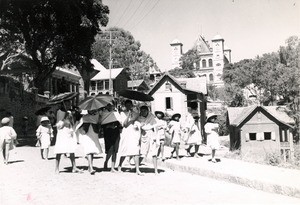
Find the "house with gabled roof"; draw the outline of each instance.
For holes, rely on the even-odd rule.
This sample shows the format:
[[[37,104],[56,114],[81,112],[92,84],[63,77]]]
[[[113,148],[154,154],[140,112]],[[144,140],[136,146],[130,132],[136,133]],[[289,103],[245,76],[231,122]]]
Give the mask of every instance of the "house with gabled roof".
[[[146,80],[129,80],[127,83],[127,88],[133,90],[144,92],[146,92],[150,90],[150,88],[145,81]]]
[[[253,105],[255,106],[243,107],[229,107],[228,109],[227,122],[229,126],[230,136],[230,150],[240,149],[243,158],[247,158],[249,157],[258,161],[264,160],[268,153],[275,153],[282,156],[283,160],[286,161],[293,158],[293,136],[291,130],[294,123],[294,120],[288,116],[284,110],[284,107],[272,106],[263,106]]]
[[[126,89],[127,89],[127,82],[129,78],[128,74],[124,68],[114,68],[110,70],[105,68],[102,64],[97,61],[97,60],[94,59],[90,61],[94,66],[94,70],[98,71],[98,72],[95,76],[91,78],[90,88],[89,90],[90,95],[105,94],[113,94],[121,90]],[[112,86],[110,91],[109,85],[109,81],[111,78]]]
[[[201,126],[204,126],[205,119],[206,101],[205,96],[207,93],[206,83],[206,79],[198,77],[196,78],[175,78],[167,73],[161,77],[161,78],[151,89],[151,90],[147,93],[155,99],[151,103],[151,107],[152,111],[161,111],[167,114],[171,115],[176,113],[180,113],[183,118],[187,113],[187,107],[191,107],[197,110],[200,115],[201,122]]]

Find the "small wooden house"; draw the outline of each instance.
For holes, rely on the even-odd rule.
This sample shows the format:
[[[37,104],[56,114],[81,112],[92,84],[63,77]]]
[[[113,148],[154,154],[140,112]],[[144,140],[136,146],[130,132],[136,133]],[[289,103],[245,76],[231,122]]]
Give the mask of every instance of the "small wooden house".
[[[291,159],[293,156],[293,137],[291,131],[294,120],[287,115],[282,107],[274,106],[259,106],[256,105],[248,107],[229,107],[228,110],[227,120],[230,132],[230,150],[240,149],[243,159],[248,157],[259,161],[265,159],[267,153],[273,153],[280,154],[285,161]]]
[[[199,77],[187,79],[188,78],[175,78],[169,74],[165,74],[151,89],[148,94],[152,96],[155,100],[151,102],[151,107],[152,111],[161,111],[171,115],[176,113],[180,113],[183,118],[187,113],[187,107],[192,107],[197,110],[201,116],[201,126],[204,127],[205,117],[205,113],[206,105],[205,94],[207,93],[206,86],[206,79],[200,78]]]
[[[141,91],[142,92],[146,92],[150,90],[149,86],[148,86],[144,80],[129,80],[127,83],[127,88],[131,90]]]
[[[103,65],[96,60],[94,58],[91,62],[94,66],[95,70],[99,71],[95,76],[91,78],[90,89],[89,88],[90,92],[91,95],[98,94],[114,94],[119,91],[125,89],[127,89],[127,82],[129,78],[128,74],[124,68],[114,68],[110,70],[105,68]],[[109,81],[111,78],[112,86],[110,91],[109,85]]]

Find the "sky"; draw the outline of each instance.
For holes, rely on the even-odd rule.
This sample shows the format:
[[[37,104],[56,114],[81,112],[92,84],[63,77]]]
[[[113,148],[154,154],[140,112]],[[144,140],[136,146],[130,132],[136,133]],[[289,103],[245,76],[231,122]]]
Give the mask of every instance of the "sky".
[[[218,34],[222,36],[226,46],[231,49],[232,57],[232,62],[237,62],[243,59],[255,58],[255,56],[278,51],[279,47],[285,45],[285,40],[292,35],[296,35],[300,37],[300,0],[101,0],[105,5],[109,6],[110,11],[108,24],[104,29],[111,27],[120,27],[130,32],[137,41],[140,41],[142,50],[151,55],[162,72],[171,67],[171,48],[170,44],[174,39],[178,39],[183,45],[183,53],[192,48],[200,34],[210,42],[213,37]]]

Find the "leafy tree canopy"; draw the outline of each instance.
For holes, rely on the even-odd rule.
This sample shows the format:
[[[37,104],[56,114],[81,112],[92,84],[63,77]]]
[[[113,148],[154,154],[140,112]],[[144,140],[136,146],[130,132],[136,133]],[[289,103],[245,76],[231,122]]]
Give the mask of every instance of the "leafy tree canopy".
[[[254,59],[246,59],[236,63],[225,66],[223,74],[223,79],[225,83],[225,89],[227,89],[229,96],[233,96],[240,95],[242,89],[247,90],[255,96],[256,96],[259,102],[266,105],[275,103],[274,102],[279,98],[282,103],[289,103],[299,93],[300,79],[300,69],[299,65],[300,60],[299,56],[300,46],[300,38],[293,36],[288,38],[285,46],[280,47],[279,52],[264,54],[260,57],[259,55]],[[238,104],[247,105],[247,101],[242,102],[232,104]],[[232,100],[236,100],[234,97]]]
[[[131,78],[135,79],[142,79],[149,80],[149,74],[148,76],[149,67],[156,66],[156,64],[150,55],[141,50],[141,46],[140,42],[135,40],[131,33],[121,28],[113,27],[104,32],[96,36],[96,41],[93,45],[92,52],[93,50],[93,57],[101,63],[104,67],[109,68],[110,52],[109,53],[110,45],[110,37],[111,39],[111,48],[112,68],[127,68],[129,72]]]
[[[76,66],[84,79],[88,79],[87,72],[91,67],[90,60],[92,56],[91,47],[94,41],[94,38],[100,30],[100,26],[106,26],[108,22],[108,15],[109,11],[108,7],[102,4],[100,0],[39,0],[2,0],[0,7],[0,56],[3,61],[2,65],[2,69],[14,62],[21,60],[24,65],[28,64],[34,65],[37,70],[34,80],[34,85],[39,88],[42,88],[45,81],[56,68],[58,66],[66,66],[64,65]]]
[[[199,66],[199,64],[195,63],[200,61],[200,56],[198,54],[196,47],[193,48],[189,50],[185,53],[184,53],[180,59],[182,68],[186,70],[191,70],[196,69],[197,65]]]
[[[180,68],[176,68],[172,69],[168,71],[169,73],[170,74],[175,77],[178,78],[191,78],[196,77],[193,71],[191,70]]]

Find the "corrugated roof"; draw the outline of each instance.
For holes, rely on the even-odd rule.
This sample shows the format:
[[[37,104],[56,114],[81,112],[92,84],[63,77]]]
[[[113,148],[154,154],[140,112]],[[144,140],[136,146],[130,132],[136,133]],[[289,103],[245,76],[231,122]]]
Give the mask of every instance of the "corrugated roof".
[[[140,86],[143,82],[145,80],[132,80],[134,81],[131,80],[127,82],[127,86],[130,87],[136,87]]]
[[[97,80],[104,80],[109,79],[110,75],[110,70],[105,68],[104,66],[95,59],[92,59],[91,62],[94,66],[94,69],[99,71],[99,73],[98,73],[91,79],[92,81]],[[111,69],[111,79],[114,79],[122,72],[123,68],[115,68]]]
[[[91,62],[94,66],[94,69],[99,71],[107,69],[102,65],[102,64],[95,59],[92,59]]]

